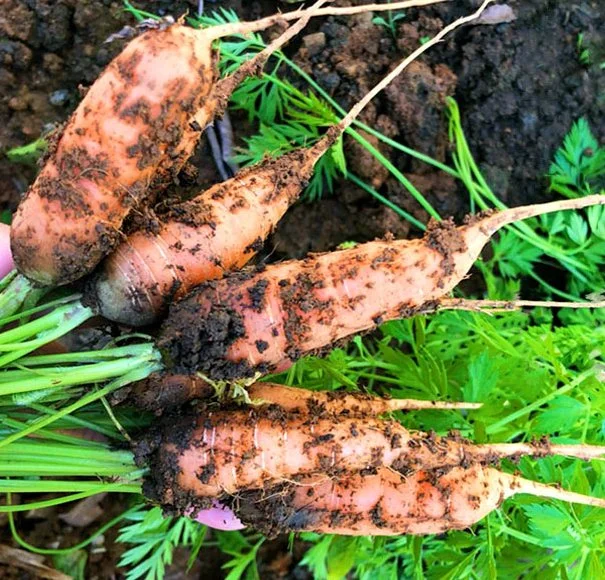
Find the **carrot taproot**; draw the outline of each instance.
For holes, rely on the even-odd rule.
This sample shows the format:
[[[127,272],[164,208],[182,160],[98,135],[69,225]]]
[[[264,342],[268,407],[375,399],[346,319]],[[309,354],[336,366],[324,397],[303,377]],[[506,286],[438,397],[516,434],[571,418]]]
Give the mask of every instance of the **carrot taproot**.
[[[376,415],[402,410],[417,410],[476,409],[481,407],[480,403],[451,402],[411,399],[389,399],[370,395],[360,392],[328,391],[313,391],[266,382],[258,382],[246,387],[247,399],[255,405],[278,405],[285,410],[303,412],[307,410],[350,416],[362,416],[370,413]],[[190,401],[199,400],[203,402],[229,402],[228,398],[218,399],[217,388],[201,376],[195,375],[180,375],[161,373],[154,373],[148,378],[133,385],[129,389],[120,391],[116,403],[122,402],[126,397],[131,404],[140,408],[152,411],[159,415],[177,408]]]
[[[160,222],[159,228],[149,231],[138,231],[129,236],[103,264],[98,275],[90,287],[90,297],[98,310],[109,319],[135,326],[150,324],[162,313],[170,302],[182,298],[193,287],[205,281],[222,277],[225,273],[242,267],[253,257],[289,207],[298,199],[320,158],[351,124],[370,101],[420,55],[457,27],[478,17],[483,7],[472,15],[455,21],[405,59],[353,107],[340,123],[330,129],[324,138],[310,148],[297,150],[276,159],[268,159],[239,173],[233,178],[210,188],[194,199],[174,207]]]
[[[476,523],[501,505],[504,500],[520,493],[605,508],[605,499],[599,499],[549,486],[506,473],[485,465],[474,464],[439,470],[422,470],[406,476],[384,467],[370,474],[353,473],[331,478],[322,475],[308,476],[267,489],[239,493],[235,499],[228,502],[241,522],[270,536],[291,531],[311,531],[321,533],[348,535],[363,535],[438,534],[449,530],[464,529]]]
[[[301,30],[326,0],[318,0],[312,9],[267,18],[255,23],[236,23],[197,31],[179,23],[147,31],[131,41],[110,64],[90,88],[49,151],[43,168],[19,206],[12,223],[11,242],[15,263],[22,274],[42,285],[55,286],[69,283],[90,272],[122,238],[121,228],[126,217],[134,212],[142,212],[161,188],[173,179],[191,154],[203,130],[215,115],[221,115],[231,94],[244,77],[258,73],[270,55]],[[218,82],[217,58],[211,43],[222,36],[263,28],[295,17],[301,20],[230,76]]]
[[[446,402],[430,400],[389,398],[379,397],[359,392],[331,391],[315,391],[265,382],[257,382],[247,388],[248,397],[257,404],[270,404],[277,405],[290,412],[294,412],[327,415],[339,415],[353,417],[360,417],[368,415],[379,415],[396,411],[405,411],[435,409],[436,410],[477,409],[481,407],[482,403],[452,402]]]
[[[87,273],[118,240],[121,224],[128,212],[142,203],[151,186],[156,186],[159,177],[165,178],[172,158],[181,154],[181,144],[191,130],[188,120],[202,105],[216,79],[210,39],[185,26],[176,25],[160,30],[148,31],[130,42],[117,58],[113,60],[89,90],[67,124],[40,173],[15,214],[11,233],[12,251],[17,266],[22,273],[41,284],[52,285],[67,283]]]
[[[424,409],[479,409],[482,403],[463,403],[421,400],[417,399],[389,399],[358,392],[332,391],[313,391],[266,382],[258,382],[246,387],[247,399],[255,405],[278,405],[285,410],[302,412],[311,411],[356,417],[370,414],[379,415],[396,411],[416,411]],[[134,405],[160,415],[179,407],[189,401],[199,400],[203,402],[229,402],[229,398],[217,399],[220,395],[216,387],[199,375],[178,375],[167,373],[154,373],[146,379],[135,384],[117,402],[126,397]]]
[[[585,445],[555,445],[546,440],[524,443],[474,445],[456,435],[441,437],[431,433],[408,431],[397,421],[377,419],[374,414],[350,416],[330,412],[330,404],[323,408],[311,407],[303,411],[291,411],[278,405],[265,405],[255,408],[214,409],[209,407],[193,414],[186,414],[177,419],[169,417],[159,431],[142,440],[138,447],[138,459],[151,467],[146,493],[179,510],[190,503],[190,497],[219,499],[223,496],[279,484],[298,476],[317,474],[337,476],[343,472],[355,473],[387,467],[403,474],[419,471],[477,464],[490,464],[507,457],[563,455],[589,460],[605,455],[605,447]]]
[[[558,210],[580,208],[605,203],[605,194],[515,208],[472,219],[465,225],[456,228],[451,221],[431,224],[422,240],[374,241],[345,250],[311,256],[301,261],[291,260],[255,271],[233,273],[220,280],[203,284],[183,300],[173,306],[161,330],[158,342],[169,365],[179,372],[202,372],[212,378],[226,379],[284,370],[303,354],[319,352],[345,338],[372,328],[384,321],[408,316],[418,312],[436,310],[440,302],[466,275],[489,239],[500,228],[515,221]]]

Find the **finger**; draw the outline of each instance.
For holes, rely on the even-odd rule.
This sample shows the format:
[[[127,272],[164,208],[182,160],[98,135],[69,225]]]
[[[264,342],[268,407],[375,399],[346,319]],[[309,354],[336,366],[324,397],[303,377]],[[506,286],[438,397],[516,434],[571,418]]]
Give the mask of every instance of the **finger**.
[[[214,502],[214,506],[209,509],[199,511],[195,516],[195,520],[212,528],[225,531],[239,530],[245,528],[245,527],[233,512],[233,511],[217,502]]]
[[[10,248],[10,226],[4,224],[0,224],[0,279],[2,278],[14,268],[14,264]]]

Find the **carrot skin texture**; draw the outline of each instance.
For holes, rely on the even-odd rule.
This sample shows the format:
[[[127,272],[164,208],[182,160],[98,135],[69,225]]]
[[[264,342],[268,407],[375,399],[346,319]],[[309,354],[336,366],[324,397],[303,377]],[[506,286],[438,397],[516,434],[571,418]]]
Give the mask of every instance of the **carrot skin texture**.
[[[204,284],[179,303],[172,307],[160,333],[158,344],[167,357],[167,364],[180,372],[201,371],[213,378],[226,379],[284,370],[304,353],[312,352],[331,344],[348,335],[373,327],[379,319],[397,318],[408,312],[413,304],[423,304],[426,296],[415,282],[418,277],[411,270],[407,287],[397,284],[397,272],[401,275],[421,259],[421,242],[390,242],[370,242],[353,249],[310,257],[302,261],[290,261],[269,267],[256,274],[236,273],[217,281]],[[437,270],[439,255],[426,256],[422,263],[424,267]]]
[[[451,222],[433,223],[422,240],[374,241],[346,250],[312,256],[302,261],[287,261],[256,272],[233,273],[220,280],[206,283],[172,308],[159,336],[158,344],[165,354],[167,364],[179,372],[201,371],[212,378],[227,379],[285,370],[303,354],[314,353],[356,333],[364,332],[384,321],[406,317],[420,311],[435,310],[439,300],[452,290],[467,273],[492,235],[503,226],[518,220],[555,210],[574,207],[578,200],[573,200],[511,209],[477,218],[465,225],[456,228]],[[583,206],[605,204],[605,196],[596,195],[581,199]]]
[[[367,415],[378,415],[400,410],[445,409],[475,409],[482,406],[478,403],[459,403],[412,399],[395,399],[379,397],[359,392],[331,391],[314,391],[266,382],[257,382],[245,388],[254,407],[265,405],[277,405],[285,411],[302,413],[307,412],[322,416],[342,415],[348,417],[363,417]],[[130,386],[126,394],[130,403],[138,407],[154,412],[158,415],[177,408],[188,402],[199,400],[205,403],[221,402],[215,399],[216,391],[203,377],[195,375],[176,375],[168,373],[154,373],[149,377]],[[124,397],[117,397],[119,403]]]
[[[188,435],[187,441],[182,446],[167,440],[151,460],[152,472],[165,474],[171,481],[163,487],[166,494],[162,501],[169,504],[174,502],[173,493],[215,498],[225,493],[232,494],[244,489],[260,487],[266,482],[279,482],[300,473],[311,473],[319,471],[363,469],[383,462],[394,463],[404,452],[398,446],[391,451],[391,436],[384,433],[382,422],[373,419],[341,420],[336,426],[332,419],[317,419],[310,428],[307,415],[282,418],[281,410],[274,415],[263,410],[259,412],[234,410],[230,411],[206,411]],[[403,448],[410,437],[400,442]]]
[[[256,402],[261,401],[265,404],[279,405],[282,409],[292,412],[307,412],[313,415],[326,416],[342,415],[349,417],[355,417],[374,416],[400,410],[445,409],[475,409],[481,407],[481,404],[471,403],[444,403],[436,401],[412,399],[395,399],[380,397],[359,392],[331,391],[314,391],[265,382],[259,382],[252,385],[247,389],[249,397]]]
[[[479,521],[514,493],[507,484],[506,475],[493,468],[476,464],[469,467],[455,467],[443,474],[435,471],[418,471],[405,477],[387,468],[380,468],[374,474],[348,473],[334,479],[319,475],[301,478],[294,483],[286,483],[276,488],[239,494],[232,507],[241,520],[269,536],[292,531],[307,531],[344,535],[368,535],[435,534],[450,530],[466,528]]]
[[[196,399],[209,400],[215,395],[215,389],[208,383],[197,377],[188,375],[172,375],[161,373],[154,373],[146,379],[137,382],[117,392],[111,401],[115,404],[122,403],[125,399],[130,404],[138,408],[153,412],[158,416],[181,406]]]
[[[242,171],[235,177],[212,187],[194,199],[174,207],[162,223],[159,232],[139,231],[131,235],[104,261],[100,271],[90,287],[92,299],[101,314],[111,320],[135,326],[151,324],[171,301],[183,297],[197,284],[222,277],[225,273],[242,267],[253,257],[286,211],[299,196],[311,174],[317,156],[315,148],[293,152],[278,159],[272,159]]]
[[[491,464],[504,457],[527,455],[538,457],[559,454],[588,459],[605,455],[605,447],[591,446],[556,446],[547,442],[506,444],[475,445],[456,437],[440,437],[433,434],[407,431],[399,422],[382,420],[371,416],[346,417],[318,409],[289,413],[276,404],[252,409],[213,410],[209,407],[196,414],[183,416],[176,425],[171,417],[159,431],[160,446],[144,453],[144,463],[149,464],[152,479],[159,476],[154,493],[164,504],[185,507],[189,498],[219,498],[224,495],[281,483],[302,475],[319,473],[335,477],[344,472],[361,472],[387,466],[405,475],[417,471],[478,464]],[[145,442],[140,449],[149,449]],[[157,441],[157,433],[151,440]]]
[[[120,227],[127,214],[144,200],[150,189],[168,180],[180,168],[199,138],[200,128],[189,124],[194,114],[204,110],[203,104],[215,80],[214,58],[209,39],[204,34],[176,23],[166,29],[148,31],[136,38],[112,61],[90,89],[68,122],[39,175],[16,212],[11,231],[12,250],[18,268],[26,276],[43,285],[59,285],[68,283],[88,273],[118,240]]]
[[[302,531],[346,535],[365,535],[436,534],[451,530],[467,528],[481,520],[508,498],[520,493],[598,507],[605,508],[605,500],[568,491],[503,472],[485,465],[474,464],[469,466],[457,466],[450,469],[423,470],[404,476],[384,467],[371,474],[349,473],[333,478],[317,475],[303,477],[271,488],[240,493],[235,501],[229,502],[241,520],[269,536],[292,531]]]

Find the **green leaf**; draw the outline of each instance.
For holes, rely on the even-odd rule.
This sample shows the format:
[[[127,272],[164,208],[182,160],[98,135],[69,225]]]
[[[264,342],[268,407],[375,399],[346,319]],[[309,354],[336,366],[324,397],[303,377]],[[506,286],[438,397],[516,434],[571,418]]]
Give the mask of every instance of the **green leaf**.
[[[73,580],[85,580],[85,572],[88,556],[86,550],[76,550],[63,554],[58,554],[53,556],[53,563],[56,569],[64,573],[73,578]]]
[[[556,433],[563,427],[569,429],[585,417],[586,411],[585,405],[579,401],[568,396],[562,395],[552,400],[547,407],[537,416],[533,425],[536,433],[543,434]]]
[[[257,580],[259,577],[256,559],[258,551],[266,539],[261,537],[254,546],[242,533],[236,531],[234,532],[222,532],[218,533],[219,546],[223,552],[230,555],[231,559],[223,565],[224,569],[232,568],[225,580],[238,580],[243,577],[252,580]]]
[[[10,149],[5,153],[7,158],[12,162],[16,163],[20,163],[28,165],[35,164],[36,161],[47,148],[47,141],[45,137],[40,137],[40,138],[28,144]]]
[[[566,230],[568,236],[573,242],[579,246],[584,244],[586,242],[588,235],[588,226],[585,220],[577,213],[572,213],[569,218],[569,221]]]
[[[328,580],[339,580],[346,577],[355,564],[358,548],[357,549],[358,542],[357,538],[344,537],[340,536],[336,536],[330,547],[328,554],[327,567],[328,572],[327,577]]]
[[[132,544],[123,554],[118,565],[128,568],[126,575],[127,580],[135,580],[143,577],[147,580],[160,580],[164,577],[165,567],[172,563],[174,549],[179,546],[188,547],[199,544],[199,536],[205,536],[206,528],[193,520],[184,517],[174,518],[164,518],[160,507],[149,509],[143,508],[127,517],[133,523],[121,528],[117,541],[123,543]]]
[[[587,214],[588,220],[592,234],[601,239],[601,240],[605,240],[605,206],[601,205],[602,206],[594,206],[587,208]]]
[[[529,519],[529,530],[537,537],[543,539],[551,539],[559,534],[571,523],[568,514],[555,505],[533,503],[529,505],[523,506],[523,510]]]
[[[586,119],[581,117],[573,126],[564,139],[563,145],[555,152],[554,161],[549,170],[548,174],[550,178],[550,188],[570,197],[589,194],[591,190],[591,183],[605,175],[605,149],[600,147],[598,142],[592,133]]]
[[[540,258],[543,254],[542,250],[531,243],[520,238],[512,231],[508,230],[503,232],[498,240],[492,242],[495,256],[493,262],[504,277],[515,278],[523,274],[527,274],[533,271],[534,265]]]
[[[472,359],[469,365],[469,378],[467,383],[463,388],[463,400],[471,402],[481,402],[486,400],[499,381],[499,376],[497,359],[491,356],[486,349],[476,357]]]
[[[316,544],[307,551],[301,561],[301,565],[308,567],[313,576],[317,580],[327,580],[328,576],[328,555],[330,548],[335,536],[327,535],[322,536],[317,536],[318,539]],[[302,538],[308,537],[304,533]]]

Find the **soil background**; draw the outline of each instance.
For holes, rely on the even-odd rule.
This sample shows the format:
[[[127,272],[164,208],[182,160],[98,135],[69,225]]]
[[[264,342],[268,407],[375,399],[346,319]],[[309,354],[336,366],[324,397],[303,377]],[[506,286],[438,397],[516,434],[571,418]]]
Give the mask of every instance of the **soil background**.
[[[444,161],[450,161],[444,105],[445,96],[454,96],[460,106],[464,129],[473,154],[496,194],[511,206],[548,199],[545,176],[554,153],[576,118],[586,117],[599,141],[605,140],[605,76],[597,64],[605,60],[605,7],[600,0],[509,0],[517,20],[492,26],[466,26],[422,58],[375,100],[362,116],[362,120],[402,143]],[[121,40],[106,45],[103,40],[134,20],[117,0],[0,0],[0,210],[13,210],[35,176],[35,167],[10,163],[2,153],[15,146],[27,144],[67,118],[80,99],[81,89],[91,84],[105,66],[124,46]],[[422,37],[434,35],[444,24],[478,7],[479,0],[462,0],[424,9],[410,9],[396,27],[396,34],[371,22],[370,15],[315,21],[286,51],[346,109],[378,81],[392,65],[417,47]],[[336,184],[334,194],[311,204],[299,204],[288,213],[267,245],[262,260],[277,260],[332,248],[346,240],[366,241],[390,232],[399,237],[418,234],[396,215],[345,180]],[[381,144],[378,148],[420,189],[441,215],[461,218],[468,208],[466,192],[452,179]],[[63,546],[76,543],[121,510],[121,499],[113,495],[101,501],[99,516],[89,526],[73,527],[58,519],[61,509],[25,515],[17,520],[24,537],[41,547],[57,541]],[[426,223],[427,215],[372,157],[350,140],[344,140],[349,168],[393,201]],[[299,544],[291,554],[284,538],[266,544],[260,557],[262,578],[307,578],[309,572],[297,565],[305,546]],[[119,578],[122,574],[115,567],[121,548],[113,543],[115,532],[109,532],[90,559],[85,578]],[[281,1],[206,0],[206,11],[228,6],[248,20],[288,7]],[[206,550],[194,569],[185,574],[184,557],[171,568],[167,578],[223,578],[220,555]],[[182,180],[189,191],[203,188],[220,179],[211,165],[198,163],[209,151],[204,139],[192,164],[198,168]],[[155,13],[178,15],[197,10],[197,1],[133,1],[135,5]],[[32,578],[25,570],[0,564],[2,578]],[[576,40],[583,34],[583,46],[590,50],[593,65],[581,64]],[[13,545],[5,519],[0,518],[0,544]],[[236,115],[236,141],[251,129]],[[358,1],[337,4],[362,4]]]

